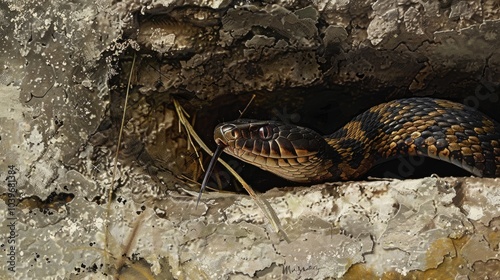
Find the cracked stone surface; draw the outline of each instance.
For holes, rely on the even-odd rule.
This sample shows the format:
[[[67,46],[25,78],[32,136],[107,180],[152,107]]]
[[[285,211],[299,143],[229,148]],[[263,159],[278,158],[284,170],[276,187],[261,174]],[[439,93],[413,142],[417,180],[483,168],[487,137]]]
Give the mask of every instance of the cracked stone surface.
[[[209,141],[215,123],[238,117],[253,93],[257,96],[246,114],[306,123],[328,131],[350,119],[359,110],[399,96],[426,95],[453,99],[481,109],[499,121],[500,9],[496,1],[401,1],[379,0],[353,1],[277,1],[252,5],[242,1],[153,1],[46,1],[0,1],[0,55],[2,62],[0,73],[0,214],[3,218],[0,230],[0,279],[64,278],[69,279],[121,278],[126,279],[276,279],[374,278],[499,279],[500,180],[496,179],[427,177],[413,180],[382,180],[338,183],[270,190],[261,195],[273,208],[290,241],[277,233],[249,196],[222,192],[205,193],[197,209],[195,195],[202,172],[184,130],[179,131],[172,99],[177,99],[192,117],[200,135]],[[126,89],[132,68],[132,84],[117,169],[113,166]],[[249,178],[248,168],[234,163],[243,177]],[[107,203],[113,176],[116,181],[111,203]],[[11,252],[15,252],[15,265],[8,264]]]

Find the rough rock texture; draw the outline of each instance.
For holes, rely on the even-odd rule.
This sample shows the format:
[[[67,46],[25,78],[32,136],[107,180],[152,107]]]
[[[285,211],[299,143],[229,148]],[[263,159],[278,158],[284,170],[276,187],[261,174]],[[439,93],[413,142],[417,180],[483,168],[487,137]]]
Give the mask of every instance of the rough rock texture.
[[[0,69],[0,216],[5,217],[0,228],[0,278],[27,279],[52,277],[76,279],[119,276],[124,279],[236,279],[261,278],[303,279],[381,277],[394,280],[402,277],[452,279],[494,279],[498,276],[500,185],[498,179],[456,178],[337,183],[303,188],[274,189],[262,195],[274,208],[291,242],[278,235],[248,196],[219,193],[205,194],[199,207],[194,209],[193,191],[199,187],[188,179],[199,180],[200,168],[184,131],[179,131],[172,100],[177,99],[196,120],[196,129],[208,141],[213,127],[219,121],[238,117],[253,93],[257,95],[248,112],[248,117],[275,118],[307,125],[327,132],[351,118],[357,111],[389,99],[413,95],[428,95],[449,98],[481,109],[498,120],[500,68],[500,10],[496,0],[470,1],[276,1],[250,5],[245,1],[98,1],[1,1],[0,57],[3,65]],[[131,68],[132,83],[118,168],[112,170],[126,88]],[[105,203],[114,172],[116,181],[111,205]],[[235,163],[243,177],[248,168]]]

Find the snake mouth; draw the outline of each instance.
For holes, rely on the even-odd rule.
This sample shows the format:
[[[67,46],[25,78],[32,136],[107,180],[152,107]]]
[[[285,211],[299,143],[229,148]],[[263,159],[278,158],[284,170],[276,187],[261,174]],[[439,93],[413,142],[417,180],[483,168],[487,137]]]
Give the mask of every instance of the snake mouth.
[[[224,141],[224,140],[220,138],[216,138],[218,139],[215,139],[215,141],[217,145],[222,147],[223,148],[227,147],[229,145],[225,142]]]

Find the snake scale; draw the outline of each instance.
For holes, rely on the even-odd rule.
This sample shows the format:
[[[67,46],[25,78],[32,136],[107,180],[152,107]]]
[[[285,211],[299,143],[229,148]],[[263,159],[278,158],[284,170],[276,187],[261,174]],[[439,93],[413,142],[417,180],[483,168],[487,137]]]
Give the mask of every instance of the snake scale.
[[[211,172],[215,160],[223,151],[243,161],[259,167],[291,181],[306,183],[315,183],[327,181],[350,180],[358,178],[374,166],[385,161],[404,156],[425,156],[445,161],[458,166],[479,177],[500,177],[500,124],[482,113],[470,107],[450,101],[425,97],[417,97],[391,101],[373,107],[353,119],[337,131],[330,135],[323,136],[308,128],[272,121],[264,121],[244,119],[218,124],[214,131],[214,138],[218,146],[202,184],[203,189]]]

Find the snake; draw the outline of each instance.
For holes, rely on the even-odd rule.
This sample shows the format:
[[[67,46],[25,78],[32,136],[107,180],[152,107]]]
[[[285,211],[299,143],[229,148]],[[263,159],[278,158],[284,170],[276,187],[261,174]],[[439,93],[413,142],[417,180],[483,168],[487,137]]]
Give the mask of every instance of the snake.
[[[217,147],[205,175],[200,192],[205,188],[213,168],[214,163],[223,151],[241,160],[294,182],[305,183],[318,183],[330,181],[357,180],[377,164],[400,157],[413,156],[424,156],[444,161],[455,165],[479,177],[500,177],[500,124],[474,108],[448,100],[425,97],[411,97],[413,98],[398,99],[374,106],[357,116],[332,134],[323,136],[310,128],[269,120],[240,119],[219,124],[214,128],[214,137]]]

